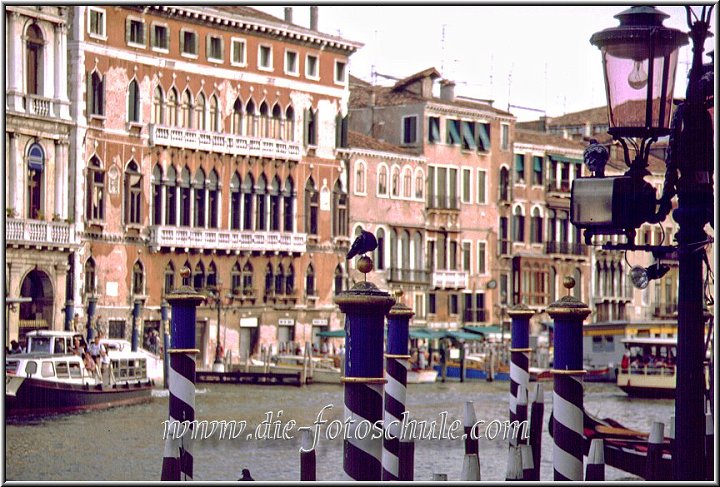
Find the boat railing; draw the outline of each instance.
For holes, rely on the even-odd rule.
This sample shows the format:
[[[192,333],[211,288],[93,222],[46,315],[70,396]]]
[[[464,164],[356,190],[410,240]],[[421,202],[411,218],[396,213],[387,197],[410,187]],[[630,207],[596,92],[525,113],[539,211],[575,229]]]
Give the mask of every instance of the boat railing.
[[[675,365],[648,365],[638,366],[630,365],[630,368],[621,368],[621,373],[625,374],[634,375],[650,375],[671,376],[675,375]]]

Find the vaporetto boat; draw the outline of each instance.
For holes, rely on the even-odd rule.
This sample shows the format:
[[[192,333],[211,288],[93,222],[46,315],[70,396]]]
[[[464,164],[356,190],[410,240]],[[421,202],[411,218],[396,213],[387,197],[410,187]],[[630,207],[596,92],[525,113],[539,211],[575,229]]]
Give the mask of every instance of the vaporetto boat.
[[[7,355],[5,360],[6,370],[5,408],[8,415],[61,413],[93,409],[100,409],[119,405],[132,404],[149,400],[154,382],[148,377],[147,358],[141,352],[119,351],[110,354],[110,367],[105,375],[89,372],[81,356],[71,353],[71,345],[75,337],[82,339],[82,335],[72,332],[43,330],[28,333],[27,353]]]

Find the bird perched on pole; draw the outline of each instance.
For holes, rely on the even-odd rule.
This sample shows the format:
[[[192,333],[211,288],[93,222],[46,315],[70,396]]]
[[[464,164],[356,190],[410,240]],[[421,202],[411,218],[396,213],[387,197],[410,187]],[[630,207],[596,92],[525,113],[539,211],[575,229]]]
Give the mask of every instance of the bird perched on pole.
[[[595,177],[604,177],[604,170],[609,158],[609,151],[604,145],[599,143],[595,138],[589,140],[589,146],[584,150],[583,155],[584,162],[593,173]]]
[[[246,469],[242,469],[242,474],[241,478],[238,479],[238,481],[253,481],[254,479],[251,475],[249,469],[245,468]]]
[[[361,234],[356,238],[347,254],[346,259],[351,259],[357,255],[362,254],[366,254],[367,252],[371,252],[377,249],[378,244],[376,238],[373,233],[361,229]]]

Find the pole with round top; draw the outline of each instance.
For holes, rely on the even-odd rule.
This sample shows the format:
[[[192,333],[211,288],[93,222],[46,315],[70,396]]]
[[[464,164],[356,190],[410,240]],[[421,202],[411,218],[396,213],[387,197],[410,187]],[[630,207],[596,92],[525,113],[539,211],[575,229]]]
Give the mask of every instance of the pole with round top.
[[[571,295],[567,295],[549,306],[546,311],[554,321],[554,368],[552,372],[554,376],[553,401],[553,435],[554,441],[553,458],[554,480],[583,481],[583,458],[584,448],[583,425],[584,418],[583,403],[583,388],[581,378],[584,373],[582,358],[582,322],[592,312],[586,305]],[[568,276],[564,278],[563,285],[570,291],[576,284],[574,279]]]
[[[531,350],[529,347],[529,326],[530,318],[536,313],[524,304],[517,304],[508,310],[507,314],[511,317],[511,343],[510,350],[511,354],[510,375],[509,415],[511,423],[517,420],[521,421],[528,418],[517,419],[518,387],[522,385],[527,392],[529,381],[529,357]],[[518,446],[518,439],[516,434],[510,437],[510,445]],[[519,427],[516,431],[520,431]]]
[[[192,438],[195,415],[195,356],[199,351],[195,345],[196,307],[205,300],[204,296],[188,286],[184,286],[165,296],[172,308],[171,331],[170,367],[168,380],[169,384],[169,420],[165,431],[166,437],[162,468],[161,480],[175,481],[182,480],[192,480],[193,476]],[[181,270],[181,277],[187,278],[191,271],[186,267]]]
[[[381,291],[371,282],[361,281],[354,285],[352,289],[338,293],[334,300],[346,317],[345,325],[346,343],[345,375],[341,379],[344,385],[345,422],[348,426],[343,446],[343,469],[348,478],[354,480],[381,480],[382,468],[382,438],[373,438],[372,425],[383,418],[383,385],[386,381],[383,372],[383,341],[385,316],[395,301],[388,293]],[[358,260],[357,269],[366,274],[374,265],[369,257],[363,256]]]
[[[383,423],[387,431],[383,440],[382,463],[382,480],[400,480],[400,427],[405,409],[408,362],[410,356],[408,352],[409,322],[414,313],[411,309],[400,302],[403,291],[395,291],[396,301],[388,313],[387,350],[385,357],[386,368],[385,375],[387,382],[385,386]]]
[[[140,310],[143,300],[137,297],[134,301],[132,316],[132,324],[131,347],[131,351],[135,352],[138,348],[139,336],[139,322]]]
[[[93,295],[87,297],[87,334],[86,336],[88,345],[93,339],[94,337],[93,321],[96,310],[97,302],[97,297]]]
[[[74,309],[74,303],[72,299],[68,299],[65,306],[64,310],[65,314],[64,327],[65,331],[73,331],[73,321]]]

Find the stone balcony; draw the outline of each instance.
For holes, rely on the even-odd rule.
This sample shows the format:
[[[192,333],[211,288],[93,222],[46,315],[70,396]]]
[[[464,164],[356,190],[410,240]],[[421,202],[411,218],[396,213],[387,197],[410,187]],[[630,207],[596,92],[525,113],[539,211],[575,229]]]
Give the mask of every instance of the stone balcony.
[[[203,229],[183,227],[163,226],[154,226],[149,228],[149,246],[152,251],[157,251],[161,248],[168,248],[173,251],[177,248],[187,250],[192,249],[201,250],[224,251],[228,253],[251,252],[272,252],[305,253],[307,246],[307,235],[303,233],[223,230],[219,229]]]
[[[252,137],[221,133],[208,132],[185,128],[161,126],[149,124],[149,142],[151,146],[164,146],[226,154],[237,156],[247,156],[298,161],[302,159],[302,149],[300,143],[281,140]]]
[[[66,222],[47,221],[30,219],[10,218],[6,218],[6,246],[11,246],[17,248],[21,247],[41,249],[45,248],[58,249],[62,250],[69,248],[78,244],[76,237],[74,225]]]
[[[466,271],[446,270],[434,270],[432,274],[432,283],[433,287],[443,289],[460,289],[467,288],[468,284],[468,274]]]

